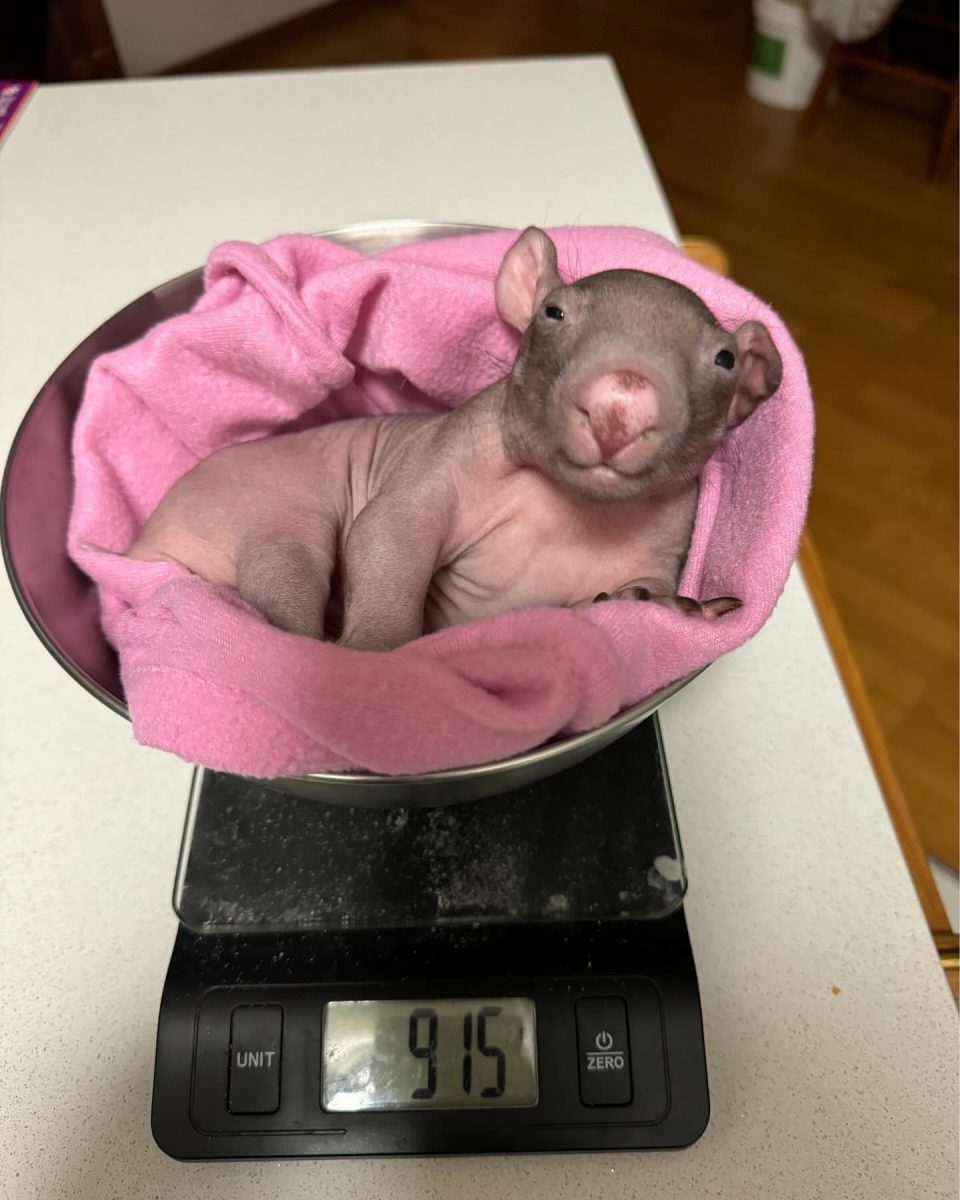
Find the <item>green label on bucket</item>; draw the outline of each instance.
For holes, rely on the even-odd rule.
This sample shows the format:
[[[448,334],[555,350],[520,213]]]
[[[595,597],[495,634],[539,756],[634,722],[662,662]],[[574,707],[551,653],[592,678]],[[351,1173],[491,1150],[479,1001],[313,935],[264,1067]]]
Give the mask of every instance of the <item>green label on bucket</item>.
[[[782,76],[786,45],[784,41],[757,30],[754,39],[753,64],[757,70],[776,78]]]

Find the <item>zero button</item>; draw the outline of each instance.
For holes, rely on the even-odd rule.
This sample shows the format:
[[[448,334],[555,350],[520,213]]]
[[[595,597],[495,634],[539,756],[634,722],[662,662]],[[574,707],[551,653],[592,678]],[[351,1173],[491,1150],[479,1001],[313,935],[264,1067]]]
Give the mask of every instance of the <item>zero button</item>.
[[[621,997],[591,997],[578,1000],[576,1008],[580,1093],[582,1104],[589,1106],[630,1105],[633,1095],[626,1000]]]

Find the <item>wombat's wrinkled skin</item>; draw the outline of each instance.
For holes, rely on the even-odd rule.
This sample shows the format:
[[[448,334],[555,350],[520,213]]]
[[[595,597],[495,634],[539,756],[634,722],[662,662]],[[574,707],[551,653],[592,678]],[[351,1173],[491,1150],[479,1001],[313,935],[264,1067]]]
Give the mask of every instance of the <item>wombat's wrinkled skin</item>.
[[[780,385],[781,360],[764,325],[750,321],[727,333],[693,292],[661,277],[633,270],[611,270],[565,285],[557,273],[555,246],[543,231],[531,227],[507,251],[495,284],[500,316],[524,335],[509,375],[446,415],[362,417],[224,449],[198,465],[171,488],[128,553],[136,559],[174,561],[214,584],[232,586],[273,624],[296,633],[322,637],[334,611],[342,609],[341,644],[363,649],[390,649],[440,627],[535,604],[577,607],[617,596],[662,603],[710,620],[741,603],[730,596],[699,603],[675,594],[694,523],[698,475],[726,430],[742,422]]]

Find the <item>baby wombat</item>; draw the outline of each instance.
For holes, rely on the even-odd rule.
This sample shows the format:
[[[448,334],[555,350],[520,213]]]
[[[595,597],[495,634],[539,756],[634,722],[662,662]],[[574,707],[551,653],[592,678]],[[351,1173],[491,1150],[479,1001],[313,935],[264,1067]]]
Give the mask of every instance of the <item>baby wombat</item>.
[[[709,620],[741,603],[727,596],[700,603],[675,595],[695,517],[698,475],[726,430],[742,422],[780,385],[782,362],[764,325],[752,320],[727,333],[696,294],[673,281],[637,270],[609,270],[565,285],[557,271],[555,246],[543,231],[530,227],[507,251],[495,282],[496,305],[502,318],[524,335],[510,373],[448,414],[361,417],[219,450],[193,469],[168,492],[127,554],[137,559],[174,561],[214,584],[232,586],[273,624],[299,634],[323,637],[329,607],[342,607],[341,644],[363,649],[387,650],[438,628],[534,604],[579,607],[598,599],[626,597],[668,604]]]

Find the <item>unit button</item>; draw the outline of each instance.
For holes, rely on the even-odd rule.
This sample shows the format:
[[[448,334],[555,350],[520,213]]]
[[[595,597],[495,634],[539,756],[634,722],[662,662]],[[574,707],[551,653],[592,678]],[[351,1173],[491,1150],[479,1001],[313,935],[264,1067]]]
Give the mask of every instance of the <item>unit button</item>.
[[[277,1005],[246,1005],[234,1008],[232,1013],[227,1107],[230,1114],[269,1114],[277,1111],[280,1101],[280,1072],[282,1029],[282,1008]]]
[[[622,997],[581,998],[576,1005],[580,1092],[582,1104],[590,1106],[627,1105],[632,1101],[632,1080],[626,1003]]]

